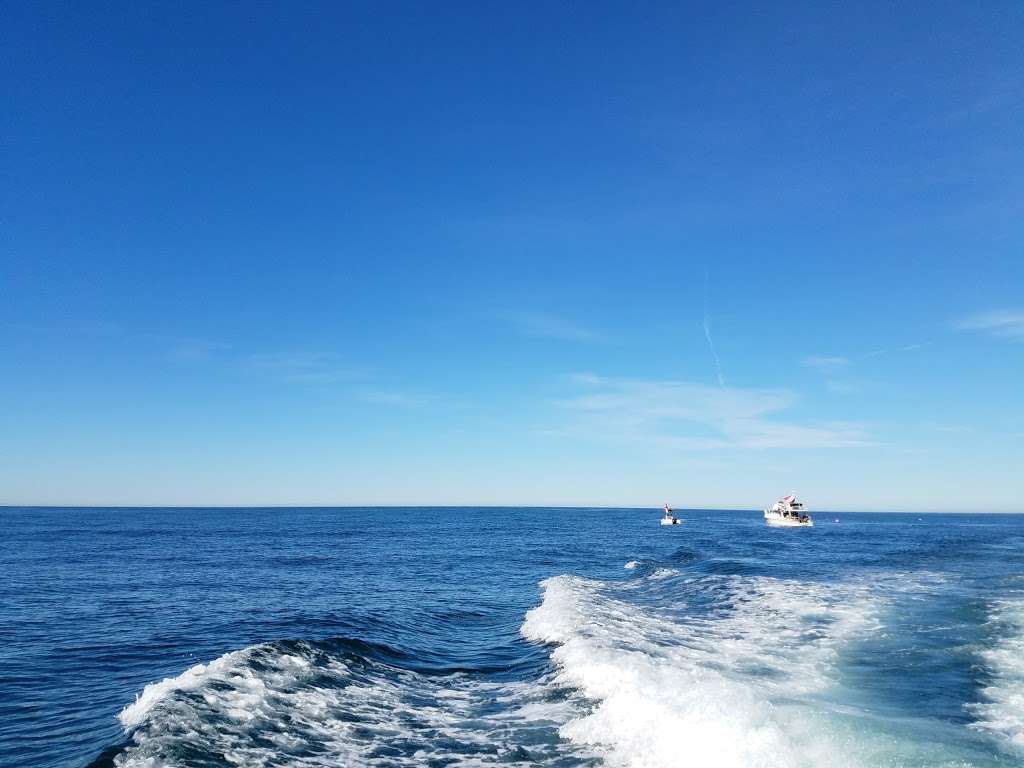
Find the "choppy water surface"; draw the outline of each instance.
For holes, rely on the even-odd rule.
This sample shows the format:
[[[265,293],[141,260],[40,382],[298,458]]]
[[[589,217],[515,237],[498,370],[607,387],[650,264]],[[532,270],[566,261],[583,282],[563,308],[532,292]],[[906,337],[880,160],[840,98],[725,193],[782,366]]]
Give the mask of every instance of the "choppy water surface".
[[[0,765],[7,766],[591,766],[1020,766],[1024,760],[1024,516],[818,514],[813,530],[766,529],[757,512],[684,511],[684,526],[660,527],[657,510],[421,509],[0,510]]]

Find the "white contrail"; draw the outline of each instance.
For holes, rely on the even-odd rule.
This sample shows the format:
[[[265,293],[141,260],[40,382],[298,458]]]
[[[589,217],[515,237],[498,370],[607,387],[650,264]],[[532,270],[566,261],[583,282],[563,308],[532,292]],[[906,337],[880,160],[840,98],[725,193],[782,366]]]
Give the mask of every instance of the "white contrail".
[[[892,353],[916,351],[930,345],[932,342],[921,342],[907,345],[896,348],[889,348],[876,350],[862,355],[856,359],[865,360]]]
[[[725,383],[720,361],[715,348],[711,332],[711,319],[708,312],[708,286],[709,278],[707,269],[704,270],[704,301],[703,324],[704,331],[707,342],[715,364],[718,382],[720,387],[724,387]]]

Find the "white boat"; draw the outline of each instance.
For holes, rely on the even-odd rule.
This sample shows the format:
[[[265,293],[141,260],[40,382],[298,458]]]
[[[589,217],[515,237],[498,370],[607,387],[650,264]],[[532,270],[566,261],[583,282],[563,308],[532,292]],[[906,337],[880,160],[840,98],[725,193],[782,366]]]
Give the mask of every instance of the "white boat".
[[[767,525],[773,527],[813,527],[813,521],[810,516],[805,510],[803,504],[797,501],[795,495],[790,494],[784,497],[775,503],[771,508],[764,510],[764,517]]]
[[[663,508],[664,509],[664,513],[660,521],[660,525],[679,525],[682,521],[677,518],[673,515],[673,511],[666,502]]]

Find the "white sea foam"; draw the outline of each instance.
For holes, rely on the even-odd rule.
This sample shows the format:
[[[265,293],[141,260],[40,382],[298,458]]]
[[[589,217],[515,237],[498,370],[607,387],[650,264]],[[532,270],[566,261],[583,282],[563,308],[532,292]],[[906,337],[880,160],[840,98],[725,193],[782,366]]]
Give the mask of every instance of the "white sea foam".
[[[175,677],[165,679],[159,682],[146,685],[143,691],[137,695],[135,702],[124,708],[117,717],[127,730],[142,724],[151,709],[170,694],[176,691],[195,690],[213,679],[229,677],[235,677],[234,670],[237,663],[244,655],[246,651],[239,651],[224,655],[206,665],[198,664]]]
[[[765,578],[723,577],[706,581],[705,588],[713,591],[721,610],[698,619],[662,614],[617,597],[609,584],[565,575],[545,581],[543,603],[528,613],[521,632],[528,639],[557,644],[552,657],[560,671],[558,681],[579,691],[595,706],[560,729],[563,738],[599,749],[611,765],[650,768],[665,766],[804,766],[861,764],[842,743],[846,737],[824,726],[826,719],[806,699],[833,684],[836,651],[851,638],[875,626],[878,601],[864,588],[833,589]]]
[[[230,653],[204,665],[196,665],[178,676],[147,686],[137,700],[122,711],[120,719],[133,742],[115,761],[117,768],[167,767],[186,763],[182,750],[222,756],[230,765],[259,766],[418,765],[434,760],[461,765],[529,765],[567,750],[554,733],[557,725],[571,718],[574,704],[564,699],[550,701],[545,683],[495,683],[464,675],[429,676],[376,664],[347,663],[338,656],[301,644],[287,648],[277,645],[258,646]]]
[[[1024,750],[1024,599],[995,602],[990,608],[989,625],[997,639],[994,645],[980,650],[978,654],[991,676],[991,683],[982,690],[983,702],[971,705],[970,710],[978,717],[973,727],[996,734],[1005,739],[1016,749]]]
[[[657,568],[648,578],[651,580],[662,580],[678,574],[678,570],[671,568]]]
[[[636,568],[639,563],[635,560],[631,560],[624,565],[624,569],[628,570],[632,570]]]

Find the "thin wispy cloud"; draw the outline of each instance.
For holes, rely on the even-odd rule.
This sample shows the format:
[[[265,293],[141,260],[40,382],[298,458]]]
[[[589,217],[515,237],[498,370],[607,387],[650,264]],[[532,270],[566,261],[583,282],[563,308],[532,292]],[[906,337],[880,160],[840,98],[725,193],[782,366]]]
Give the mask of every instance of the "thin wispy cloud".
[[[851,374],[858,363],[885,355],[913,352],[928,346],[931,342],[921,342],[880,349],[856,356],[835,355],[821,356],[806,356],[799,361],[801,366],[815,371],[826,379],[825,386],[830,393],[841,395],[850,395],[860,393],[864,390],[864,384],[848,380]]]
[[[515,312],[502,314],[503,318],[517,328],[521,334],[533,337],[575,342],[594,342],[602,338],[599,333],[565,318],[553,314],[541,312]]]
[[[250,355],[243,360],[243,366],[251,372],[286,383],[321,385],[350,382],[364,378],[370,373],[366,368],[341,364],[334,355],[319,353],[266,353]]]
[[[709,277],[708,272],[705,268],[704,277],[703,316],[703,326],[704,332],[714,363],[718,382],[720,387],[725,387],[725,380],[722,371],[721,363],[715,347],[711,331],[712,323],[708,307],[708,291]]]
[[[803,367],[810,368],[822,373],[833,373],[848,367],[851,363],[850,359],[842,356],[810,356],[802,359],[800,363]]]
[[[452,394],[383,386],[375,388],[368,387],[352,392],[351,397],[356,401],[372,405],[402,409],[429,409],[450,414],[459,412],[478,411],[481,407],[480,403]]]
[[[958,330],[965,331],[982,332],[998,338],[1004,338],[1016,340],[1024,340],[1024,310],[1016,309],[1000,309],[975,314],[960,320],[954,325]]]
[[[61,333],[67,333],[69,329],[46,325],[18,322],[12,323],[11,322],[0,324],[0,329],[8,332],[38,335],[47,335]],[[80,329],[74,329],[76,333]]]
[[[863,354],[856,359],[860,360],[865,360],[889,354],[916,351],[928,346],[929,342],[921,342],[890,348],[879,349]]]
[[[370,390],[360,392],[355,395],[356,399],[369,404],[406,408],[417,408],[434,402],[437,398],[419,393],[414,393],[395,390]]]
[[[859,387],[848,382],[835,379],[846,374],[853,363],[847,356],[810,356],[803,358],[800,362],[801,366],[815,371],[826,378],[825,385],[828,391],[834,394],[850,395],[858,391]]]
[[[390,387],[383,383],[379,372],[367,367],[351,365],[343,365],[335,355],[325,353],[293,352],[280,354],[268,353],[250,355],[242,362],[248,371],[263,378],[280,383],[310,386],[331,386],[338,389],[343,397],[352,401],[370,405],[394,408],[411,409],[440,404],[456,406],[437,395]]]
[[[862,385],[847,381],[828,380],[825,385],[828,390],[834,394],[849,395],[860,393],[863,389]]]
[[[170,345],[166,356],[173,362],[186,363],[196,363],[206,361],[218,354],[229,350],[232,346],[223,342],[201,339],[170,339],[164,336],[164,340]]]
[[[166,333],[127,329],[117,324],[105,322],[95,322],[83,324],[62,326],[51,326],[17,323],[0,326],[15,332],[87,340],[93,343],[100,342],[110,345],[115,344],[152,354],[162,355],[169,361],[177,363],[191,363],[204,361],[231,349],[231,344],[219,340]]]
[[[585,373],[572,379],[581,391],[559,403],[572,417],[568,430],[581,437],[622,439],[670,446],[687,450],[707,450],[730,447],[752,449],[788,448],[838,448],[871,445],[862,425],[838,422],[803,424],[779,417],[796,404],[797,397],[788,390],[768,390],[710,386],[683,381],[662,381],[608,378]]]

